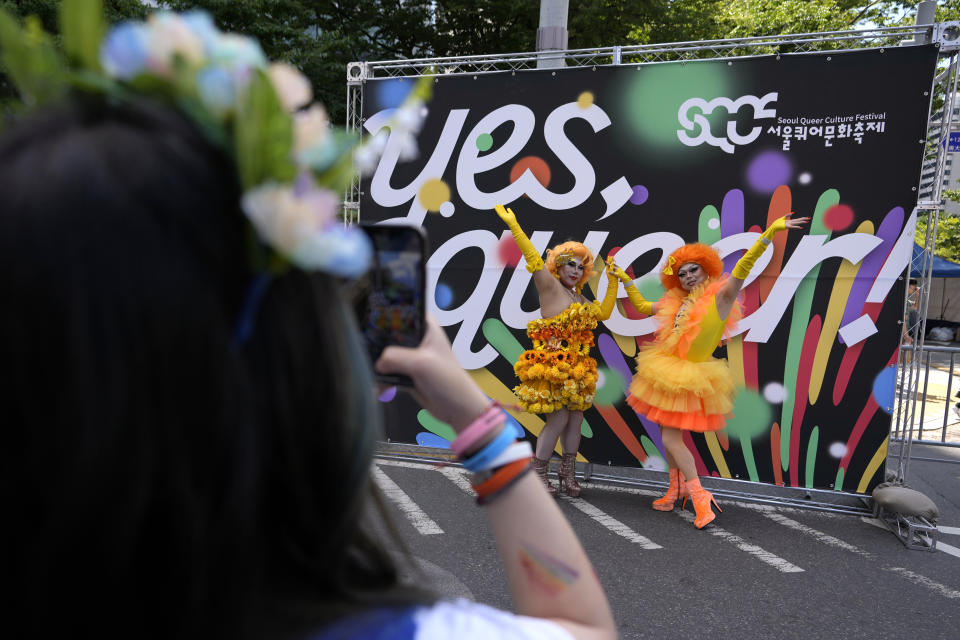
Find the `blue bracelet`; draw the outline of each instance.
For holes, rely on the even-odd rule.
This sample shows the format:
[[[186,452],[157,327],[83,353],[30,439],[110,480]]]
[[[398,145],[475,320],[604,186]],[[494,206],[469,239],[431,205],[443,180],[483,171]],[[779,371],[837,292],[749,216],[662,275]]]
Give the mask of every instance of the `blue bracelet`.
[[[496,437],[475,454],[467,458],[462,461],[463,466],[468,470],[475,473],[485,469],[499,455],[516,440],[516,436],[513,430],[506,425]]]

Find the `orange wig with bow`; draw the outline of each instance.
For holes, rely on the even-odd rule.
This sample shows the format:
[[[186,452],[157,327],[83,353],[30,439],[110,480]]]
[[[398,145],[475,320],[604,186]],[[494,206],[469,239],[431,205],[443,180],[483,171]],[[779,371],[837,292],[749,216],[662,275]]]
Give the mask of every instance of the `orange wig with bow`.
[[[716,250],[708,245],[700,243],[691,243],[682,246],[674,251],[668,258],[666,264],[660,275],[661,282],[666,290],[682,287],[676,272],[681,266],[688,263],[695,263],[701,266],[707,273],[710,280],[719,277],[723,271],[723,263]]]

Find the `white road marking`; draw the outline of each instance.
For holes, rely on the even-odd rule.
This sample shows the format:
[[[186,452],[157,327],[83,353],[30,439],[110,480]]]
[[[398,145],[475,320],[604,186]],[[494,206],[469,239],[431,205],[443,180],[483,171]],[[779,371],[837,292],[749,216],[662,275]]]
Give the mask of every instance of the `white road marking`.
[[[840,539],[814,529],[806,525],[775,512],[771,510],[760,510],[761,514],[777,523],[810,536],[822,543],[831,546],[843,549],[864,557],[870,558],[875,557],[870,553],[865,551],[852,544],[846,542]]]
[[[437,469],[440,473],[446,477],[463,491],[472,497],[476,495],[467,477],[468,472],[457,467],[445,466]]]
[[[805,570],[767,551],[756,545],[750,543],[736,535],[714,525],[709,525],[705,532],[723,539],[740,549],[754,556],[765,563],[784,573],[793,573],[802,572]],[[678,512],[682,518],[691,522],[695,521],[695,516],[687,511]]]
[[[649,550],[662,549],[662,546],[637,533],[621,522],[610,516],[595,506],[587,502],[581,498],[574,498],[565,501],[588,516],[601,525],[618,535],[625,538],[633,543],[639,544],[641,548]]]
[[[938,530],[942,533],[950,535],[960,535],[960,527],[950,527],[940,525],[942,526],[938,526]]]
[[[936,550],[941,551],[954,556],[960,558],[960,548],[955,547],[939,540],[936,545]]]
[[[403,512],[414,527],[422,535],[444,534],[443,530],[393,481],[380,469],[376,465],[373,469],[375,482],[384,494]]]
[[[948,598],[955,599],[960,599],[960,591],[957,591],[921,575],[904,568],[896,567],[885,567],[884,569],[898,574],[903,576],[912,582],[926,587]]]
[[[656,497],[662,496],[666,488],[660,490],[642,489],[633,487],[581,482],[581,486],[585,489],[595,489],[609,492],[630,494],[634,495]],[[774,506],[759,503],[747,502],[720,497],[718,501],[722,506],[731,505],[758,511],[773,509],[783,513],[810,513],[810,509],[805,509],[778,505]],[[828,512],[818,512],[818,516],[831,519],[841,517],[840,515]]]

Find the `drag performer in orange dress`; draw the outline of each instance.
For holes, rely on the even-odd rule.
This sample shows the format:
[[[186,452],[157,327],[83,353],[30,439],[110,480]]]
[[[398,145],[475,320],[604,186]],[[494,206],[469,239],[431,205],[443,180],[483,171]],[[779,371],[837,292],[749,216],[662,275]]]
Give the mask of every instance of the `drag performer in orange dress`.
[[[520,227],[513,212],[497,204],[496,212],[510,229],[531,273],[539,295],[542,318],[528,323],[527,335],[533,342],[532,348],[522,353],[514,368],[520,384],[513,388],[522,408],[531,413],[546,414],[545,425],[538,438],[533,466],[553,495],[558,491],[547,478],[549,460],[558,440],[562,438],[562,455],[559,471],[560,488],[573,498],[582,491],[575,478],[575,462],[580,440],[583,412],[592,406],[598,376],[596,362],[589,354],[594,341],[593,330],[598,322],[609,318],[615,303],[620,279],[628,285],[628,294],[639,295],[630,278],[611,261],[607,263],[608,288],[602,303],[587,300],[581,293],[583,285],[593,274],[594,257],[587,247],[578,242],[565,242],[547,251],[546,264]]]
[[[732,410],[735,393],[733,377],[725,360],[714,359],[712,355],[722,338],[734,329],[741,314],[737,296],[753,265],[780,230],[801,228],[810,219],[784,217],[775,221],[737,263],[728,277],[724,276],[722,260],[712,247],[699,243],[683,245],[670,255],[660,276],[666,292],[656,304],[631,295],[631,300],[640,312],[656,315],[658,323],[655,339],[642,348],[636,359],[637,369],[629,389],[628,402],[635,410],[660,425],[669,469],[670,484],[667,493],[652,504],[655,510],[671,511],[677,498],[692,499],[696,513],[695,527],[702,528],[716,517],[711,508],[711,503],[719,509],[711,493],[700,485],[693,456],[683,441],[683,431],[716,431],[724,427],[727,416]]]

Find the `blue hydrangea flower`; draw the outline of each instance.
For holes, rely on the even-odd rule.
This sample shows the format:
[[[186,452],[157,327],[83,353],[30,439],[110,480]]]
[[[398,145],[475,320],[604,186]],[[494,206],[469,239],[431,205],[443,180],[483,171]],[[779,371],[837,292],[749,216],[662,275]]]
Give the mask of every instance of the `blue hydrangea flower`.
[[[115,26],[109,32],[102,43],[100,54],[101,65],[110,76],[124,80],[129,80],[145,70],[148,54],[148,32],[142,23],[126,22]]]
[[[195,35],[203,42],[208,55],[213,49],[221,34],[209,13],[201,10],[194,10],[181,14],[181,18]]]
[[[202,103],[213,112],[219,115],[224,115],[231,112],[235,106],[236,90],[234,75],[222,67],[211,66],[203,69],[197,74],[196,78],[198,95]]]

